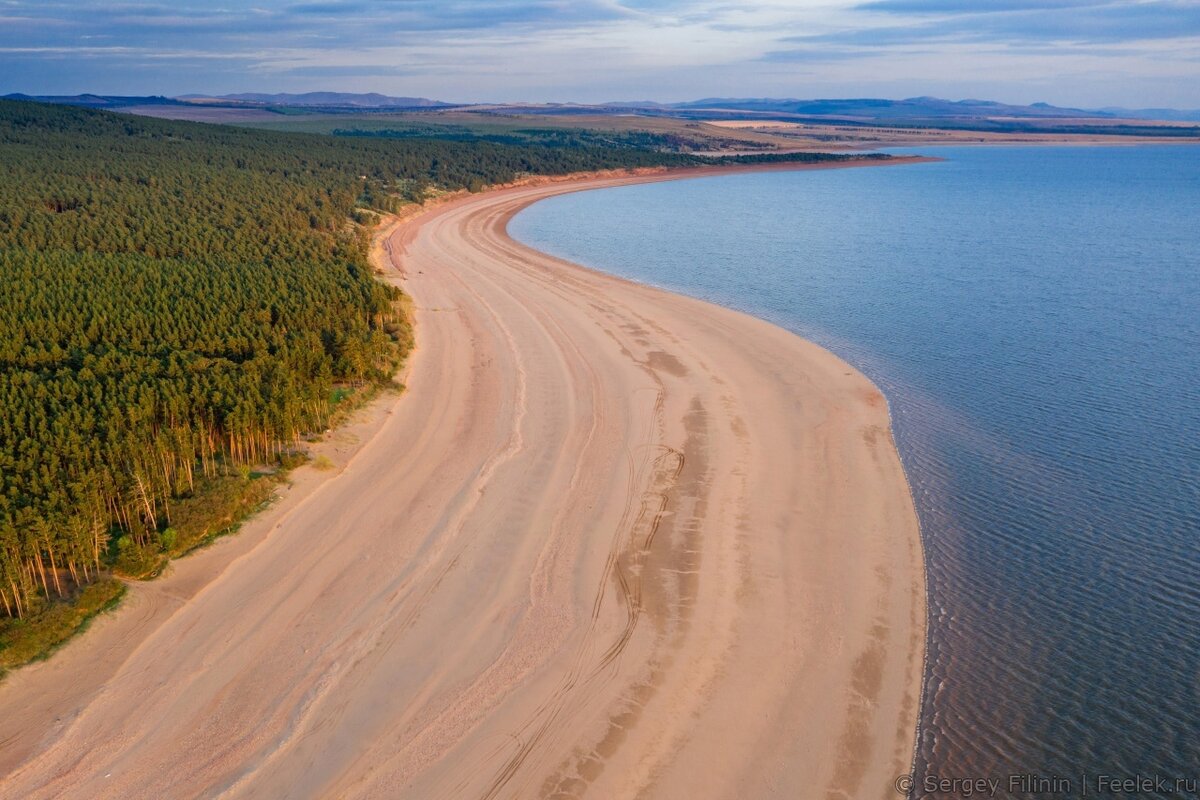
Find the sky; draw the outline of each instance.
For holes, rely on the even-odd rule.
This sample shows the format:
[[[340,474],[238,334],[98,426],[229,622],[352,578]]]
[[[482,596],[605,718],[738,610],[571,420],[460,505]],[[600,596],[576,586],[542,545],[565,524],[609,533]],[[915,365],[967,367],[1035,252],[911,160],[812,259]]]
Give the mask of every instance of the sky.
[[[0,0],[0,94],[154,94],[334,91],[371,92],[463,102],[534,102],[678,101],[710,97],[908,97],[926,95],[1093,108],[1106,106],[1200,108],[1200,0],[598,0],[190,0],[114,3],[89,0]]]

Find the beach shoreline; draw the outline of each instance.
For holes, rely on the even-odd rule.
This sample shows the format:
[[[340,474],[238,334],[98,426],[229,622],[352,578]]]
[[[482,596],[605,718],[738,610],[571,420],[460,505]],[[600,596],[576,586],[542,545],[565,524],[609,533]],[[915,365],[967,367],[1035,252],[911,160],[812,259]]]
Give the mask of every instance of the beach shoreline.
[[[51,660],[16,673],[0,686],[1,796],[129,796],[181,779],[201,794],[295,793],[373,796],[389,785],[417,795],[503,796],[590,790],[597,796],[758,796],[779,789],[810,795],[887,796],[911,763],[923,673],[925,600],[919,528],[882,395],[860,372],[813,344],[754,317],[563,262],[514,242],[505,227],[518,210],[555,193],[739,172],[902,165],[919,159],[804,165],[747,165],[539,182],[448,199],[392,227],[377,249],[415,303],[417,344],[406,368],[406,395],[382,398],[334,436],[334,474],[301,470],[288,497],[247,524],[241,534],[176,564],[163,580],[140,585],[129,603]],[[159,691],[135,717],[120,714],[152,687]]]

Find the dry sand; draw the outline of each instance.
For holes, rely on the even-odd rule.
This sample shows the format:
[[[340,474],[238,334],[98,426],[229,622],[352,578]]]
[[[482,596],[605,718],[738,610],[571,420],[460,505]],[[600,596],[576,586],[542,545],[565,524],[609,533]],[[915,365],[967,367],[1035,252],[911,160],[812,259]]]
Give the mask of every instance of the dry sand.
[[[519,208],[550,194],[622,182],[606,180],[522,187],[458,199],[398,226],[385,247],[415,305],[418,347],[408,365],[406,394],[387,399],[325,446],[338,471],[301,470],[289,495],[238,535],[177,563],[162,580],[134,586],[127,603],[49,661],[15,672],[0,688],[0,796],[7,798],[380,798],[571,797],[619,798],[894,797],[893,779],[910,765],[922,672],[925,610],[918,524],[892,438],[885,400],[866,378],[825,350],[750,316],[572,266],[519,245],[505,235],[506,220]]]
[[[1102,125],[1133,125],[1146,128],[1197,127],[1197,123],[1110,119],[1106,120],[1057,118],[1036,120],[1024,119],[990,118],[994,122],[1012,121],[1050,125],[1094,126],[1097,132],[1060,133],[1033,130],[1008,132],[932,127],[891,127],[884,121],[860,118],[852,125],[853,117],[841,121],[832,118],[827,122],[800,122],[757,120],[709,120],[704,123],[718,129],[769,137],[772,143],[769,150],[754,150],[750,143],[738,150],[742,152],[839,152],[859,150],[874,150],[885,147],[993,144],[1048,145],[1103,145],[1107,146],[1156,144],[1193,145],[1200,144],[1200,139],[1178,136],[1107,134],[1099,130]]]

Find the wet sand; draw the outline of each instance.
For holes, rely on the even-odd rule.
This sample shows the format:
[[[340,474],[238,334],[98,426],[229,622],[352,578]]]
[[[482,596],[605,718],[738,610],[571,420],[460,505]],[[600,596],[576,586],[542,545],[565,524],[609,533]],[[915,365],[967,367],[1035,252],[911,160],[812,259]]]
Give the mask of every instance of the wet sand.
[[[925,610],[919,527],[892,438],[885,400],[867,379],[832,354],[773,325],[733,311],[573,266],[515,243],[504,230],[515,211],[549,194],[676,176],[645,175],[520,187],[456,199],[396,226],[381,251],[415,305],[417,347],[403,375],[408,391],[381,401],[323,446],[339,469],[324,474],[305,467],[284,499],[238,535],[174,564],[163,580],[134,586],[129,601],[47,662],[19,670],[0,686],[0,798],[167,797],[578,797],[614,798],[895,797],[893,781],[911,762],[922,672]]]

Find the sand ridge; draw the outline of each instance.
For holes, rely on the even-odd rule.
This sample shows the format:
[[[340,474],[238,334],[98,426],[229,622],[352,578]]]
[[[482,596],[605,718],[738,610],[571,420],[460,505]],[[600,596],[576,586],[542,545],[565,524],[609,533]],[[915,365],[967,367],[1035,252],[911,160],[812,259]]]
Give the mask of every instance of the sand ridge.
[[[414,302],[418,346],[408,366],[406,395],[380,403],[331,477],[312,478],[243,534],[175,567],[161,582],[135,587],[130,604],[47,663],[18,672],[0,687],[0,797],[447,797],[894,797],[893,780],[910,765],[921,679],[925,610],[919,531],[882,396],[863,376],[828,352],[775,326],[733,311],[583,269],[524,247],[506,236],[507,221],[523,206],[554,193],[677,176],[645,175],[515,188],[457,199],[397,226],[384,249]]]

